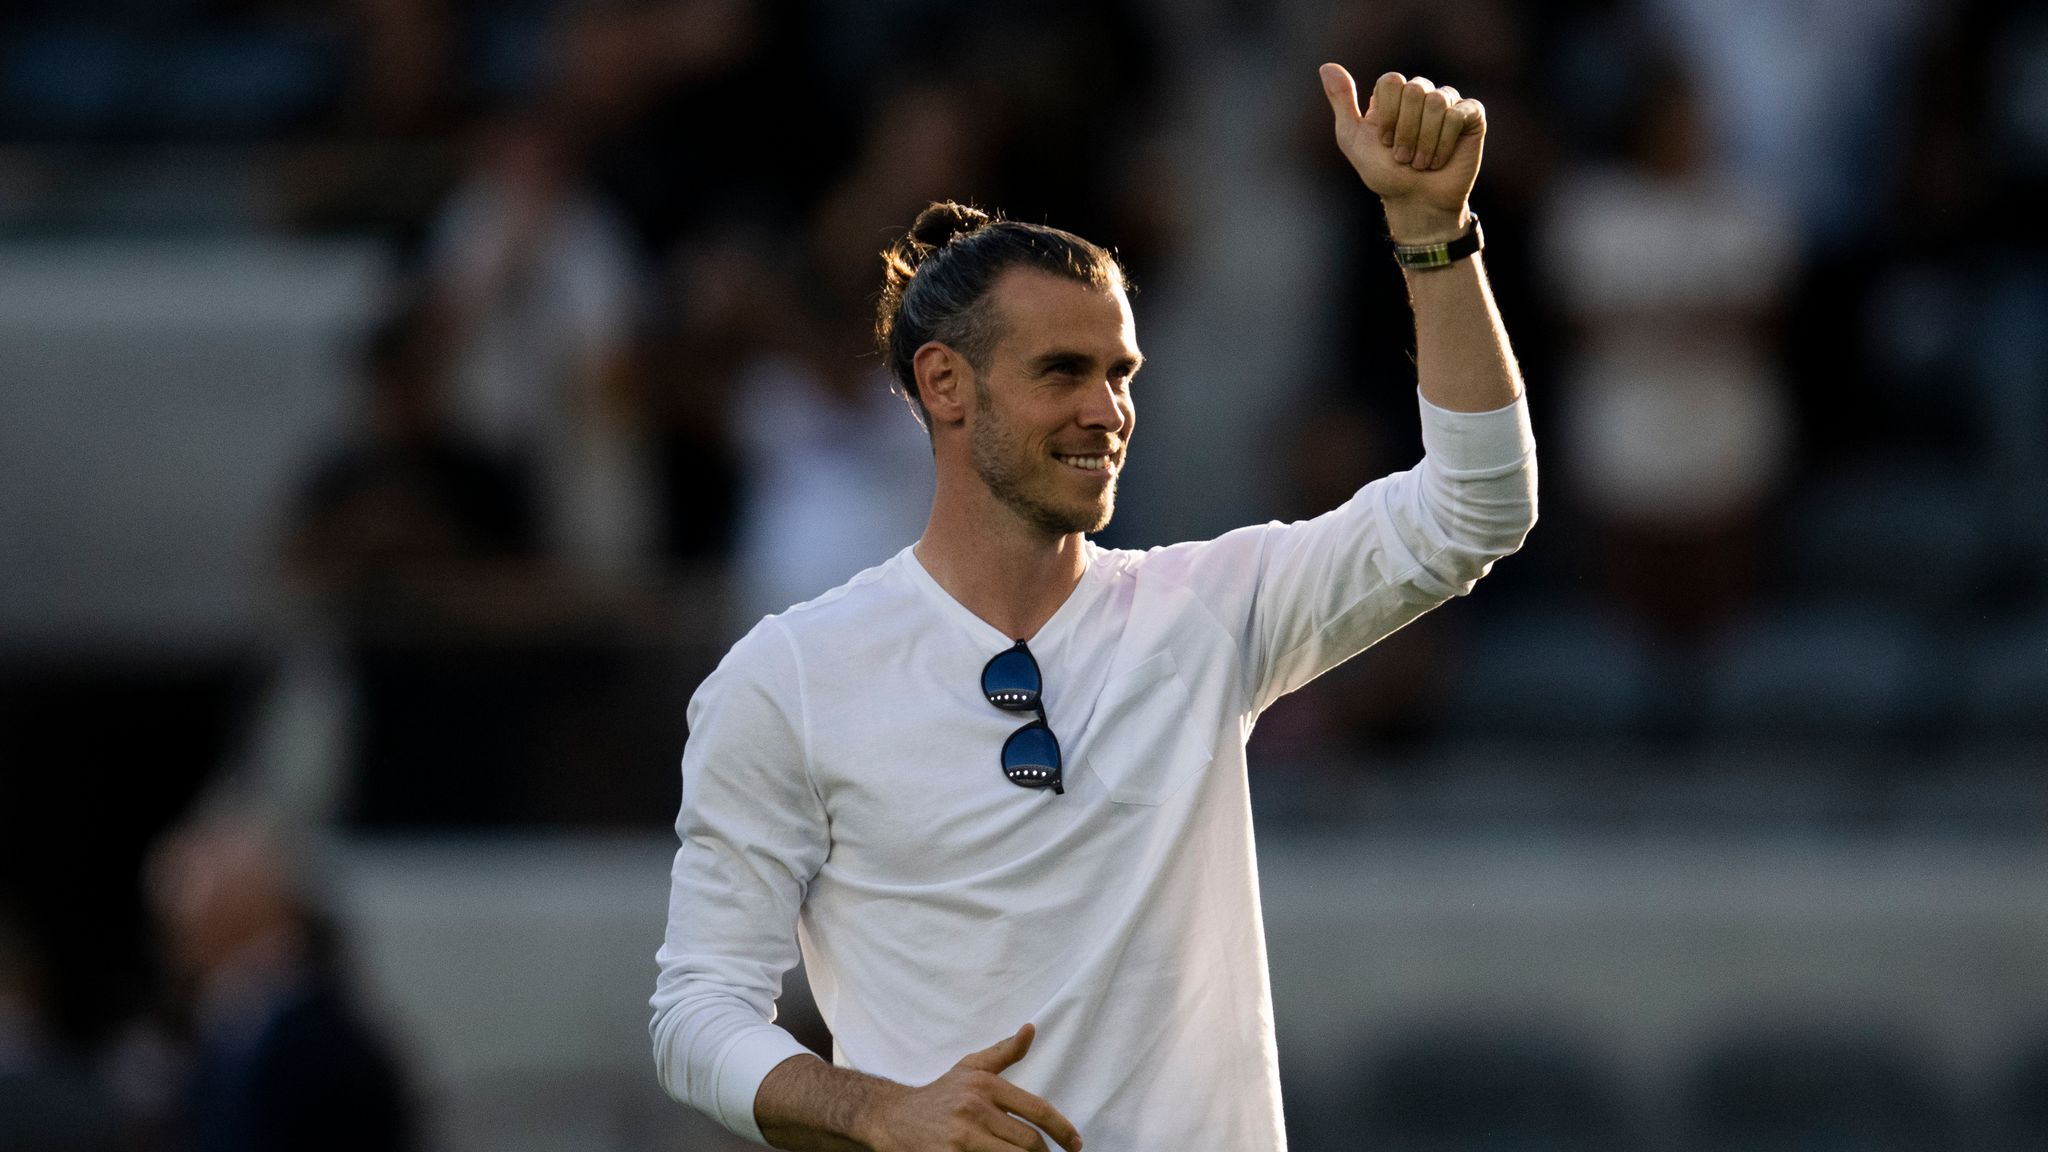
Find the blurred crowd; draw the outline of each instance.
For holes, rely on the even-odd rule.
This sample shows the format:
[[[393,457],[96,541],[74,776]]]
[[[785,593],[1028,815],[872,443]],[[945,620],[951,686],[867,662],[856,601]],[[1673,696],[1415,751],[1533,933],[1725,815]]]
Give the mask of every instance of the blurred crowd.
[[[760,616],[813,596],[917,538],[932,490],[927,440],[869,349],[881,249],[929,199],[952,197],[1068,228],[1116,249],[1130,270],[1147,370],[1136,391],[1143,427],[1106,545],[1141,547],[1321,512],[1417,456],[1410,320],[1374,203],[1332,145],[1316,64],[1425,75],[1485,101],[1492,129],[1476,195],[1497,294],[1528,381],[1546,471],[1542,525],[1472,601],[1433,615],[1271,710],[1253,756],[1304,793],[1456,743],[1823,748],[1875,776],[1926,760],[2038,754],[2048,719],[2048,227],[2048,17],[1997,0],[1663,0],[1292,2],[805,0],[19,0],[0,11],[0,235],[178,232],[373,237],[390,249],[392,277],[352,354],[354,425],[275,499],[282,640],[224,690],[219,728],[96,874],[151,881],[102,927],[20,888],[0,923],[0,1108],[66,1109],[86,1080],[20,1097],[9,1072],[39,1034],[95,1050],[168,987],[162,1042],[116,1045],[125,1061],[182,1061],[188,1096],[126,1101],[147,1138],[187,1147],[319,1147],[251,1141],[234,1106],[255,1043],[304,1044],[390,1105],[351,1118],[396,1141],[404,1095],[379,1048],[332,996],[321,929],[261,828],[192,822],[145,848],[195,795],[239,789],[316,826],[375,832],[575,825],[658,827],[673,818],[683,700],[727,643]],[[161,926],[162,960],[102,957],[47,986],[31,940],[104,941],[130,921]],[[57,687],[29,684],[0,728],[23,749]],[[201,938],[215,920],[236,942],[224,967]],[[131,1133],[10,1147],[115,1147]]]

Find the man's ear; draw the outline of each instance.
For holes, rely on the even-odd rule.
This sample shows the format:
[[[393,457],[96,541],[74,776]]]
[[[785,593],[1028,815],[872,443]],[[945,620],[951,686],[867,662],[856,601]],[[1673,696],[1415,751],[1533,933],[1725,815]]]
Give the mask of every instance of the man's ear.
[[[913,374],[923,403],[934,424],[959,424],[965,421],[969,397],[974,386],[971,367],[963,356],[946,344],[931,340],[919,348],[913,358]]]

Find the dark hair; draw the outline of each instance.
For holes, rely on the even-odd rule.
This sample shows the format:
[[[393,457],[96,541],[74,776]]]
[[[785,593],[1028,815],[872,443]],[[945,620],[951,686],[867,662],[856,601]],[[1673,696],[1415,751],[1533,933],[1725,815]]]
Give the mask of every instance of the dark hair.
[[[980,373],[1002,334],[986,296],[1002,272],[1014,267],[1030,267],[1103,289],[1124,281],[1123,269],[1111,252],[1071,233],[1049,226],[1008,220],[953,201],[933,202],[921,212],[907,234],[883,251],[884,279],[877,315],[876,342],[895,380],[920,421],[929,430],[929,417],[918,391],[913,368],[913,355],[927,342],[938,341],[955,349]]]

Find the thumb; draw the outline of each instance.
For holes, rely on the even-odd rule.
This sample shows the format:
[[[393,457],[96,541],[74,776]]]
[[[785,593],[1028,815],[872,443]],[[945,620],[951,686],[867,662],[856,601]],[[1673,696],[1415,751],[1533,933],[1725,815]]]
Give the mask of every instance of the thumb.
[[[1356,83],[1350,73],[1343,66],[1333,63],[1325,63],[1320,67],[1319,72],[1325,94],[1340,125],[1360,119],[1361,115],[1358,103]]]
[[[957,1066],[970,1068],[991,1073],[999,1073],[1021,1060],[1029,1050],[1035,1035],[1034,1024],[1027,1022],[1013,1035],[989,1047],[962,1058]]]

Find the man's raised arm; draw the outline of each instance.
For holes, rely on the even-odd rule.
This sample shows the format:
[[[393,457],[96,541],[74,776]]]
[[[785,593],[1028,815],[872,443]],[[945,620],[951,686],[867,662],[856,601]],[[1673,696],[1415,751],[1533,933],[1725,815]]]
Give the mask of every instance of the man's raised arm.
[[[1408,249],[1454,242],[1473,225],[1468,199],[1480,165],[1486,126],[1484,106],[1452,89],[1390,71],[1379,77],[1362,114],[1355,81],[1341,65],[1324,64],[1320,76],[1334,114],[1337,143],[1368,187],[1381,197],[1394,244]],[[1430,403],[1456,412],[1483,412],[1509,406],[1522,394],[1520,377],[1478,253],[1435,267],[1405,269],[1416,324],[1418,373],[1422,396]]]
[[[1363,113],[1354,79],[1340,65],[1325,64],[1320,79],[1335,118],[1336,141],[1368,187],[1380,197],[1407,281],[1417,329],[1421,432],[1426,456],[1413,468],[1368,482],[1346,503],[1307,522],[1253,526],[1181,549],[1168,548],[1148,562],[1161,577],[1183,579],[1221,621],[1243,622],[1247,697],[1251,715],[1447,600],[1468,593],[1496,560],[1517,550],[1536,521],[1536,465],[1522,383],[1477,253],[1482,240],[1467,201],[1479,168],[1486,121],[1479,102],[1398,73],[1381,75]],[[1257,578],[1242,578],[1248,564]]]

